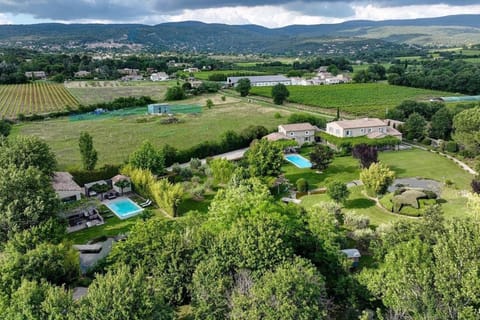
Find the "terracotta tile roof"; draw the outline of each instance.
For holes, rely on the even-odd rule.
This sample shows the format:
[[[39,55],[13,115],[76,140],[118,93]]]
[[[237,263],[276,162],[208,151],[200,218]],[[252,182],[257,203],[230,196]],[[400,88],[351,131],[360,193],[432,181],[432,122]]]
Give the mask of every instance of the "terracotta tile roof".
[[[385,122],[377,118],[363,118],[361,119],[347,120],[331,122],[336,124],[342,128],[345,129],[363,128],[374,127],[382,127],[386,126]]]
[[[297,123],[295,124],[290,124],[282,125],[278,126],[281,127],[286,131],[310,131],[312,130],[317,131],[319,130],[318,127],[314,126],[309,123]]]
[[[72,176],[70,173],[66,172],[55,172],[54,175],[52,183],[53,188],[57,191],[78,191],[80,192],[84,190],[74,181]]]
[[[288,137],[283,134],[278,132],[274,132],[264,137],[262,137],[270,141],[286,140],[290,139]]]

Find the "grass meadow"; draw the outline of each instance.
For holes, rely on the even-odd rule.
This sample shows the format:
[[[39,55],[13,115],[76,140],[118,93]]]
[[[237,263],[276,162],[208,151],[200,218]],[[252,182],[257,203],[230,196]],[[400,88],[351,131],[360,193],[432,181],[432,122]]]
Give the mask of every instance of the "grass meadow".
[[[444,96],[447,95],[451,97],[452,93],[430,90],[389,85],[385,83],[369,83],[365,84],[349,84],[318,86],[289,86],[290,97],[287,99],[291,102],[327,109],[333,109],[339,107],[343,112],[359,116],[381,116],[385,114],[387,108],[393,108],[405,100],[427,100],[434,97]],[[271,97],[271,87],[255,87],[251,89],[251,94],[253,94],[267,97]]]
[[[111,81],[73,81],[75,82],[70,82],[65,85],[67,89],[81,104],[86,105],[112,101],[113,100],[120,97],[132,97],[148,96],[155,100],[163,100],[168,87],[177,82],[173,81],[158,82],[142,81],[133,81],[129,82]]]
[[[44,121],[22,123],[13,127],[12,136],[21,134],[26,135],[34,135],[43,139],[49,144],[56,155],[61,169],[80,166],[80,155],[78,145],[78,139],[81,131],[90,132],[94,140],[94,145],[99,155],[98,167],[104,164],[121,164],[126,160],[131,152],[138,148],[143,141],[148,140],[158,147],[169,144],[179,149],[187,148],[207,140],[216,140],[227,130],[241,131],[250,125],[263,125],[269,129],[273,129],[286,120],[282,119],[290,113],[291,112],[271,107],[265,107],[252,103],[243,102],[235,98],[227,97],[226,101],[221,101],[221,95],[214,95],[204,95],[191,99],[181,101],[182,104],[196,104],[205,105],[206,99],[212,99],[215,105],[210,109],[205,108],[201,114],[196,115],[192,114],[179,116],[184,122],[175,124],[160,124],[161,117],[135,116],[116,117],[81,121],[71,121],[66,117]],[[277,112],[284,116],[280,118],[273,117]],[[139,123],[139,119],[146,122]]]

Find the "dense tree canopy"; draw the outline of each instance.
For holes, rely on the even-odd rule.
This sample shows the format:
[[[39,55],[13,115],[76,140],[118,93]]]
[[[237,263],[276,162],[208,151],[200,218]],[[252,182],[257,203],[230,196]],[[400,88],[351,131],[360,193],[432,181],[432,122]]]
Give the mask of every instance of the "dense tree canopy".
[[[129,163],[135,168],[140,169],[150,170],[153,174],[161,174],[164,169],[164,158],[163,153],[155,148],[149,141],[145,141],[139,148],[130,155]]]
[[[251,84],[249,79],[247,78],[243,78],[239,80],[235,88],[236,91],[239,92],[242,97],[244,97],[248,95],[251,88]]]
[[[279,84],[276,85],[272,87],[272,94],[273,100],[275,104],[280,105],[288,98],[290,94],[287,88],[284,84],[279,83]]]
[[[461,112],[454,117],[453,122],[453,126],[455,131],[453,137],[456,142],[466,149],[477,155],[480,151],[480,109],[478,106],[477,108],[469,109]]]
[[[34,136],[18,136],[11,140],[0,140],[0,167],[14,166],[18,169],[26,169],[30,167],[36,168],[48,176],[52,176],[57,164],[54,154],[46,142]]]
[[[50,183],[50,178],[34,167],[30,167],[25,170],[11,166],[6,167],[0,167],[0,242],[4,241],[11,237],[18,232],[32,227],[41,223],[56,215],[59,203],[56,195]]]
[[[265,139],[261,139],[253,142],[249,150],[247,151],[245,156],[252,176],[275,176],[279,174],[281,166],[283,162],[283,154],[282,150],[280,146]]]

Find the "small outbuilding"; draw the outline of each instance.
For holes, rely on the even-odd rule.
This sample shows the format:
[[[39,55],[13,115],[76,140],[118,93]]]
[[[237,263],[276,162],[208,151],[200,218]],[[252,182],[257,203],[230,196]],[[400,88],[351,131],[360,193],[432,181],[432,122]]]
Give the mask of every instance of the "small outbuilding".
[[[149,104],[147,108],[148,108],[148,114],[153,115],[163,114],[167,114],[171,113],[170,106],[167,104]]]
[[[81,195],[83,190],[73,179],[72,175],[67,172],[55,172],[52,182],[52,185],[59,199],[64,202],[77,201],[81,199]]]
[[[114,176],[111,180],[112,180],[112,186],[115,191],[116,192],[120,194],[127,193],[132,191],[131,179],[128,177],[124,175],[118,175]]]
[[[346,255],[348,259],[352,261],[352,267],[357,267],[359,263],[359,258],[360,260],[361,255],[358,249],[353,248],[351,249],[345,249],[340,251]]]

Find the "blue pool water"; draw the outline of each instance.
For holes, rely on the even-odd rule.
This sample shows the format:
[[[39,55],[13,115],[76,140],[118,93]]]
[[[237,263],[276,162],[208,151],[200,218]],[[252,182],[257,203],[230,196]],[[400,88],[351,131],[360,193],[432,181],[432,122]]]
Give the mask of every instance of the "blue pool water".
[[[285,159],[295,165],[296,167],[301,168],[311,168],[312,166],[311,162],[307,159],[297,154],[291,154],[286,156],[285,155]]]
[[[143,208],[142,208],[128,198],[123,198],[125,199],[120,199],[111,201],[105,204],[111,210],[121,219],[125,219],[133,216],[143,211]]]

